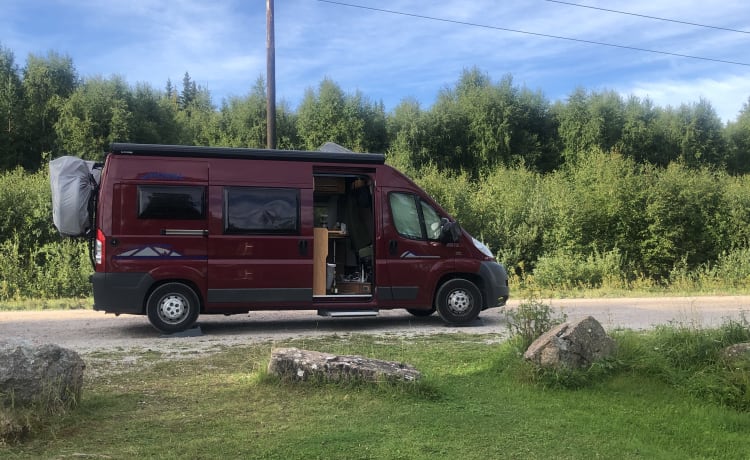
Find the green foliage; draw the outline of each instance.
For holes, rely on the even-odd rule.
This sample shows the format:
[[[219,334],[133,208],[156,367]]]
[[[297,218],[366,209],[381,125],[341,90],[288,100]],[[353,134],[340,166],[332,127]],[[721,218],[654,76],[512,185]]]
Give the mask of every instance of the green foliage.
[[[90,295],[91,286],[87,279],[92,271],[86,243],[78,240],[66,240],[50,243],[36,249],[23,249],[18,238],[13,238],[0,242],[0,301],[40,298],[85,297]]]
[[[642,270],[658,278],[668,275],[669,269],[684,260],[689,269],[694,269],[704,262],[715,260],[720,252],[731,247],[732,237],[724,232],[722,222],[728,212],[722,189],[726,179],[724,175],[704,169],[696,170],[687,168],[679,164],[674,163],[665,169],[657,172],[651,187],[646,190],[646,202],[643,209],[642,221],[645,225],[641,244]]]
[[[586,90],[578,88],[569,97],[566,104],[557,106],[557,115],[560,125],[560,136],[565,147],[563,153],[567,163],[576,164],[581,154],[596,149],[607,151],[614,147],[622,136],[622,130],[624,123],[624,107],[622,99],[618,93],[611,91],[600,93],[593,92],[589,94]]]
[[[586,254],[582,254],[567,250],[559,250],[547,255],[540,256],[536,263],[532,281],[536,287],[546,289],[560,289],[565,290],[582,288],[621,287],[627,283],[623,278],[623,261],[619,250],[615,249],[602,253],[596,250]]]
[[[60,108],[60,116],[55,126],[61,150],[67,154],[94,160],[101,160],[110,142],[130,140],[130,124],[132,116],[128,103],[129,88],[121,77],[106,80],[100,77],[90,79],[75,90]]]
[[[741,411],[750,411],[750,380],[747,372],[750,368],[746,360],[730,361],[722,356],[722,350],[730,345],[750,341],[750,323],[743,314],[740,320],[729,320],[717,329],[704,329],[692,324],[676,324],[658,327],[651,333],[637,333],[630,331],[619,332],[615,337],[618,344],[617,360],[622,364],[624,371],[642,375],[646,378],[657,378],[672,386],[704,400],[728,406]]]
[[[522,351],[526,350],[535,340],[555,326],[563,323],[567,320],[567,316],[563,311],[555,312],[550,305],[543,302],[539,299],[533,297],[520,303],[516,309],[512,309],[505,307],[502,308],[501,313],[505,314],[508,328],[511,338],[516,340],[515,345]]]
[[[25,132],[25,143],[20,165],[27,169],[34,170],[42,166],[42,153],[53,151],[59,144],[62,139],[58,137],[55,126],[58,121],[62,105],[73,94],[79,83],[79,79],[71,58],[51,51],[44,57],[29,54],[23,73],[23,92],[26,103],[25,110],[26,121]]]
[[[472,234],[479,235],[496,254],[497,258],[512,272],[519,274],[532,269],[538,256],[542,253],[547,232],[553,223],[554,217],[550,210],[552,195],[549,188],[549,182],[538,173],[531,171],[523,166],[515,168],[499,168],[478,182],[476,196],[468,200],[471,206],[464,225]]]
[[[20,168],[0,174],[0,207],[5,210],[0,216],[0,300],[15,300],[29,298],[79,297],[91,294],[88,279],[91,269],[86,244],[78,240],[61,240],[52,224],[51,207],[51,193],[47,171],[43,170],[30,174]]]
[[[250,94],[246,98],[232,97],[223,103],[221,110],[221,145],[232,147],[242,147],[265,148],[267,144],[265,81],[259,77]]]
[[[727,358],[723,354],[723,350],[730,345],[750,342],[750,323],[743,314],[739,320],[728,320],[716,329],[702,329],[699,325],[678,323],[660,326],[649,332],[623,331],[614,331],[612,335],[618,345],[615,356],[595,363],[586,369],[547,369],[520,360],[520,354],[531,343],[527,338],[539,333],[530,319],[542,318],[541,324],[550,316],[549,309],[538,301],[522,303],[517,314],[509,317],[509,323],[514,333],[506,347],[517,352],[502,354],[502,366],[520,380],[547,388],[562,389],[578,389],[601,385],[606,381],[624,376],[635,379],[647,386],[649,381],[660,381],[674,389],[709,403],[722,405],[744,413],[750,411],[750,358],[746,357]]]
[[[555,120],[549,114],[549,104],[542,94],[514,86],[510,74],[495,85],[487,75],[474,68],[464,71],[454,87],[440,92],[431,110],[425,114],[423,128],[416,131],[410,126],[405,139],[400,140],[417,161],[424,162],[426,152],[432,152],[427,159],[440,167],[456,171],[465,169],[473,178],[501,166],[524,164],[547,172],[558,165],[556,149],[557,136]]]
[[[474,206],[471,201],[476,195],[476,187],[466,173],[446,174],[440,171],[433,164],[421,169],[418,184],[426,190],[447,212],[455,216],[461,216],[459,223],[471,231],[479,230],[473,217]]]
[[[24,130],[26,126],[25,102],[23,98],[23,88],[19,70],[12,52],[0,45],[0,170],[13,168],[22,163],[22,148],[24,136]]]
[[[48,174],[45,170],[30,174],[19,168],[0,174],[0,207],[3,211],[0,215],[0,242],[16,238],[22,252],[30,250],[38,245],[43,245],[54,240],[56,233],[52,224],[51,215],[51,192]]]
[[[372,103],[358,91],[353,94],[347,94],[333,81],[327,78],[320,83],[318,90],[308,89],[298,111],[297,125],[300,139],[305,149],[316,150],[326,142],[334,142],[354,151],[369,152],[383,152],[386,148],[386,128],[384,107],[382,103]]]
[[[725,130],[725,135],[728,149],[727,160],[727,168],[730,173],[741,174],[745,174],[750,173],[750,97],[743,107],[735,122],[729,122]]]

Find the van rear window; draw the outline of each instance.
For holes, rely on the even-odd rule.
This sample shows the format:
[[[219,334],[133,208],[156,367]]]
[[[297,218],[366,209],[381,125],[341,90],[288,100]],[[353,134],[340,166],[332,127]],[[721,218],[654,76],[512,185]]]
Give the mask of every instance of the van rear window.
[[[191,220],[201,219],[205,218],[205,187],[197,186],[138,186],[138,217],[144,219]]]
[[[299,233],[299,193],[297,189],[242,187],[226,187],[224,201],[225,233],[230,234],[263,233]]]

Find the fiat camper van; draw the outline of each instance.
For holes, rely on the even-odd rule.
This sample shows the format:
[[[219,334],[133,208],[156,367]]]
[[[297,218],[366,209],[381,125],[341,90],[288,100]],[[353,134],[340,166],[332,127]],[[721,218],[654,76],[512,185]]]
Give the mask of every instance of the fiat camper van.
[[[465,324],[474,321],[483,309],[505,305],[509,293],[506,269],[495,260],[489,249],[459,226],[436,202],[406,176],[385,163],[382,154],[356,153],[341,149],[329,151],[296,151],[114,143],[101,166],[66,156],[51,162],[55,225],[67,236],[90,236],[92,244],[94,309],[108,313],[146,315],[156,329],[168,333],[190,329],[200,314],[234,314],[262,310],[303,309],[326,315],[375,315],[381,309],[405,309],[416,317],[437,313],[448,324]]]

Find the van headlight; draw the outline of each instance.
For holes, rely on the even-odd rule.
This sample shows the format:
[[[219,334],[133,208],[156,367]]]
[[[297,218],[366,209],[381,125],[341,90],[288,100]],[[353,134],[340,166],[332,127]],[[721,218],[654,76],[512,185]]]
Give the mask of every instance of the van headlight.
[[[473,244],[474,244],[476,248],[486,256],[494,259],[494,256],[491,250],[483,243],[476,239],[477,238],[472,237]]]

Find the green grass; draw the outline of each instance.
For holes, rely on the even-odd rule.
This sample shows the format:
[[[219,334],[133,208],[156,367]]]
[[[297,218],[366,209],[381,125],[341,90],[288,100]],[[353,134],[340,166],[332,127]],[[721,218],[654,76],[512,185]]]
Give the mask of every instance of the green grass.
[[[93,309],[93,298],[60,298],[58,299],[34,299],[8,300],[0,301],[0,311],[30,311],[53,310],[68,310]]]
[[[160,458],[367,459],[610,458],[746,458],[750,448],[750,415],[706,398],[663,376],[659,369],[680,367],[668,363],[697,363],[703,359],[702,338],[687,346],[672,332],[658,331],[648,334],[622,333],[620,363],[572,385],[550,385],[520,361],[514,342],[489,344],[488,338],[457,334],[409,339],[360,336],[307,339],[274,344],[344,354],[357,354],[413,364],[423,372],[425,378],[417,385],[315,384],[284,383],[268,376],[265,371],[272,345],[266,344],[229,348],[214,354],[180,360],[165,360],[150,352],[127,372],[109,372],[104,355],[98,353],[89,370],[80,407],[57,420],[36,428],[24,442],[0,447],[0,457],[9,459],[87,456],[93,458]],[[635,359],[639,350],[658,348],[663,343],[692,350],[699,357],[663,358],[657,352]],[[113,361],[128,353],[116,352]]]

